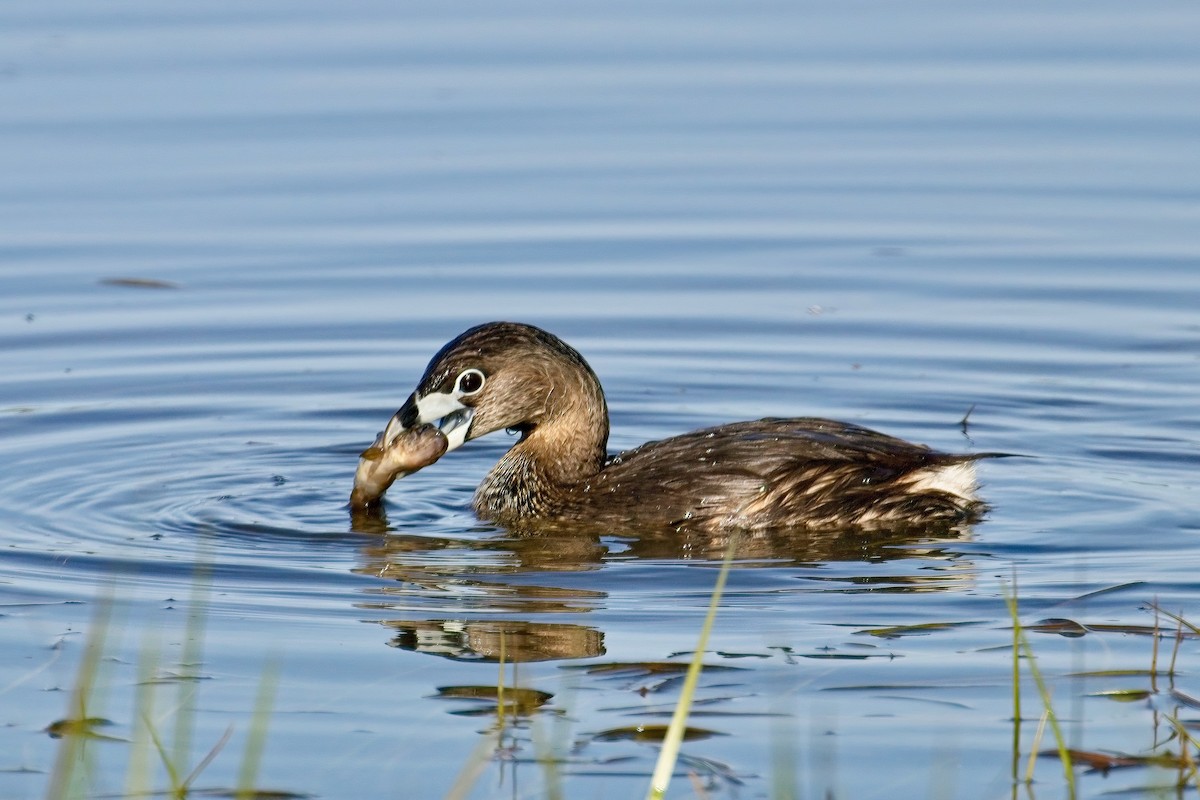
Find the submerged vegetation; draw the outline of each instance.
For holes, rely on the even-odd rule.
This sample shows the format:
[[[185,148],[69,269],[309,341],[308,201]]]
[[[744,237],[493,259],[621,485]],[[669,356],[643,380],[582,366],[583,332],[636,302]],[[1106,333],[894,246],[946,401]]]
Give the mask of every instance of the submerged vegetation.
[[[1114,770],[1136,767],[1158,767],[1175,773],[1172,789],[1181,791],[1191,786],[1200,794],[1200,772],[1196,766],[1200,754],[1200,742],[1191,730],[1200,727],[1198,721],[1186,722],[1179,717],[1183,709],[1200,710],[1200,700],[1174,687],[1179,649],[1186,638],[1200,635],[1200,630],[1181,615],[1170,612],[1153,603],[1148,608],[1155,614],[1153,626],[1108,625],[1090,626],[1066,619],[1053,619],[1026,626],[1021,623],[1016,589],[1004,595],[1013,623],[1013,747],[1012,770],[1014,797],[1020,785],[1033,797],[1035,761],[1038,757],[1057,758],[1062,764],[1067,797],[1073,799],[1079,796],[1076,767],[1105,776]],[[1119,702],[1141,702],[1152,711],[1153,744],[1148,752],[1128,753],[1115,750],[1082,749],[1070,746],[1066,739],[1050,686],[1039,667],[1037,657],[1027,635],[1030,630],[1076,637],[1098,630],[1151,636],[1152,645],[1148,669],[1105,670],[1076,673],[1064,677],[1111,680],[1144,679],[1149,685],[1105,689],[1087,695]],[[1035,683],[1042,709],[1025,771],[1020,773],[1022,706],[1021,697],[1022,661]],[[1169,664],[1164,670],[1159,665],[1160,643],[1167,638],[1174,643]],[[1041,750],[1041,743],[1047,726],[1052,731],[1055,747]],[[1175,623],[1174,631],[1162,631],[1160,621],[1164,617]],[[1159,688],[1159,677],[1168,678],[1168,687]]]
[[[881,656],[904,658],[903,650],[883,653],[800,652],[785,648],[773,653],[726,653],[707,647],[734,555],[731,550],[720,568],[698,644],[687,661],[674,654],[667,660],[647,662],[594,661],[560,667],[559,674],[569,690],[559,694],[522,685],[520,662],[507,653],[505,635],[499,634],[496,684],[441,686],[434,696],[453,704],[453,715],[490,719],[471,755],[449,782],[447,800],[506,795],[510,789],[481,790],[481,777],[499,764],[502,786],[521,764],[533,765],[543,798],[565,798],[567,782],[583,774],[627,782],[637,774],[648,799],[665,798],[671,776],[687,778],[689,784],[670,795],[706,798],[732,793],[749,780],[768,781],[773,799],[805,797],[798,774],[805,744],[798,740],[794,716],[768,697],[773,738],[771,775],[755,776],[686,747],[728,735],[717,726],[689,726],[687,719],[703,673],[726,693],[753,673],[728,662],[744,658],[813,663]],[[1011,623],[1012,744],[1010,761],[1011,797],[1035,799],[1035,788],[1045,789],[1050,779],[1039,773],[1038,762],[1059,761],[1064,797],[1085,797],[1080,781],[1142,768],[1149,782],[1131,794],[1200,792],[1200,698],[1176,686],[1186,642],[1200,640],[1200,629],[1183,614],[1150,603],[1153,625],[1093,624],[1060,617],[1023,623],[1015,585],[1005,596]],[[179,663],[164,671],[152,636],[145,635],[137,668],[137,689],[128,738],[105,715],[106,643],[113,626],[115,604],[110,596],[98,602],[64,718],[48,723],[45,732],[60,741],[44,795],[49,800],[103,796],[186,798],[196,796],[299,798],[305,794],[257,788],[274,696],[279,684],[277,665],[269,665],[260,677],[258,694],[242,744],[236,786],[198,788],[197,781],[216,760],[238,758],[226,752],[235,730],[231,724],[214,742],[198,742],[200,758],[193,756],[198,693],[201,685],[207,584],[202,575],[193,592]],[[1038,654],[1053,649],[1031,641],[1034,634],[1070,640],[1109,635],[1146,637],[1145,662],[1117,669],[1047,673]],[[1079,712],[1079,701],[1139,704],[1149,712],[1150,745],[1141,750],[1080,744],[1088,722]],[[619,695],[675,695],[669,707],[640,705],[608,710],[641,718],[636,724],[573,733],[573,728],[592,728],[577,703],[581,690],[615,694]],[[902,642],[984,624],[976,620],[862,627],[854,633],[883,642]],[[111,757],[119,745],[127,750],[124,790],[99,792],[94,780],[98,759]],[[651,772],[648,758],[588,754],[615,743],[658,749],[657,763]],[[832,764],[829,775],[808,774],[823,797],[842,798]],[[1037,711],[1030,716],[1026,688],[1035,687]],[[704,698],[711,716],[713,704],[730,703],[729,695]],[[652,720],[664,718],[673,706],[669,725]],[[1072,713],[1064,718],[1062,708],[1073,701]],[[954,796],[950,785],[936,793]]]
[[[1200,711],[1200,699],[1175,687],[1180,649],[1185,639],[1200,636],[1200,629],[1182,615],[1168,611],[1155,602],[1147,608],[1155,614],[1153,628],[1149,630],[1142,626],[1105,626],[1152,637],[1152,650],[1148,669],[1114,670],[1080,673],[1070,677],[1112,679],[1144,679],[1148,683],[1140,686],[1109,689],[1093,692],[1089,696],[1120,702],[1142,702],[1153,711],[1154,744],[1148,752],[1132,753],[1080,749],[1068,747],[1056,732],[1057,748],[1038,752],[1036,742],[1031,755],[1058,757],[1062,762],[1067,774],[1068,795],[1073,798],[1077,793],[1072,766],[1082,766],[1090,772],[1106,775],[1114,770],[1135,767],[1156,767],[1176,773],[1172,789],[1179,791],[1192,787],[1200,795],[1200,740],[1193,731],[1200,729],[1200,721],[1181,719],[1182,710]],[[1033,670],[1036,663],[1017,618],[1015,599],[1010,599],[1015,633]],[[1055,719],[1048,693],[1041,678],[1037,677],[1044,708],[1043,719]],[[1173,641],[1171,656],[1165,668],[1160,666],[1160,643],[1165,640]],[[1061,620],[1054,620],[1040,627],[1055,627],[1065,622],[1071,630],[1086,627]],[[1174,630],[1163,630],[1159,624],[1164,617],[1174,624]],[[1032,765],[1023,781],[1028,787],[1032,782]],[[1159,678],[1167,678],[1167,686],[1160,687]]]
[[[100,733],[114,723],[94,715],[103,701],[104,655],[112,624],[114,602],[111,591],[97,603],[65,717],[50,724],[45,731],[60,742],[45,796],[49,800],[96,797],[95,760],[104,756],[95,749],[96,743],[120,743],[128,745],[125,789],[117,796],[130,798],[161,796],[182,800],[196,794],[250,800],[257,798],[303,798],[307,795],[277,791],[263,792],[256,788],[278,676],[277,665],[269,663],[260,679],[258,696],[251,717],[236,786],[195,788],[197,780],[223,752],[235,732],[232,723],[195,763],[190,762],[202,663],[207,586],[207,568],[200,567],[190,603],[180,662],[170,670],[163,670],[150,633],[145,636],[137,669],[137,684],[129,739]],[[174,701],[162,714],[157,711],[161,693],[175,693]],[[165,780],[165,787],[156,788],[157,780]]]
[[[1046,788],[1047,779],[1034,776],[1039,761],[1058,759],[1061,765],[1063,797],[1082,797],[1078,774],[1104,777],[1115,771],[1143,767],[1174,775],[1166,783],[1154,777],[1144,788],[1126,791],[1134,796],[1169,791],[1174,797],[1192,789],[1200,794],[1200,738],[1200,719],[1184,719],[1182,713],[1200,709],[1200,700],[1174,687],[1181,646],[1186,640],[1200,638],[1200,630],[1182,615],[1167,611],[1155,603],[1146,608],[1154,613],[1153,625],[1088,625],[1060,618],[1022,624],[1016,593],[1004,593],[1011,620],[1012,698],[1011,797],[1035,800],[1037,787]],[[447,687],[439,691],[443,696],[487,697],[495,702],[496,721],[457,778],[447,800],[465,799],[490,762],[518,762],[525,747],[536,753],[529,761],[542,767],[546,797],[561,798],[564,775],[604,763],[601,758],[583,758],[582,751],[594,743],[623,741],[655,746],[659,754],[652,774],[646,773],[646,799],[665,798],[670,778],[681,768],[691,784],[691,796],[710,799],[724,786],[733,789],[746,781],[731,765],[682,751],[682,744],[725,735],[721,732],[687,725],[702,668],[719,673],[739,668],[724,665],[704,666],[708,640],[730,565],[728,557],[721,567],[697,648],[689,661],[595,663],[562,669],[595,677],[641,678],[626,688],[640,693],[679,690],[670,725],[641,722],[621,728],[609,728],[577,738],[569,754],[561,753],[562,737],[555,737],[558,749],[535,736],[524,741],[514,732],[536,715],[550,714],[561,725],[572,709],[554,707],[550,693],[504,686],[504,668],[498,687]],[[1147,681],[1148,685],[1089,691],[1086,697],[1126,703],[1141,702],[1150,712],[1153,745],[1144,753],[1076,747],[1056,706],[1067,702],[1061,690],[1056,704],[1055,692],[1063,683],[1082,679],[1104,681]],[[1151,642],[1148,667],[1049,675],[1042,670],[1029,633],[1052,634],[1075,638],[1092,633],[1147,636]],[[806,796],[799,790],[796,733],[792,725],[775,725],[770,797],[785,800]],[[948,622],[861,629],[858,633],[881,638],[921,636],[976,623]],[[1024,716],[1023,688],[1032,682],[1040,712],[1031,718]],[[831,776],[820,796],[834,798],[841,796]],[[1162,642],[1172,643],[1169,664],[1159,664]],[[1086,722],[1077,718],[1070,721],[1077,739]],[[1032,722],[1037,723],[1032,738],[1022,736],[1022,731]],[[851,655],[808,654],[812,657],[857,658]],[[503,701],[506,693],[529,701]],[[943,787],[938,796],[954,796],[951,788]],[[774,718],[787,721],[792,715],[778,713]],[[1042,747],[1048,731],[1053,746]],[[1160,625],[1165,618],[1173,624],[1173,629]]]

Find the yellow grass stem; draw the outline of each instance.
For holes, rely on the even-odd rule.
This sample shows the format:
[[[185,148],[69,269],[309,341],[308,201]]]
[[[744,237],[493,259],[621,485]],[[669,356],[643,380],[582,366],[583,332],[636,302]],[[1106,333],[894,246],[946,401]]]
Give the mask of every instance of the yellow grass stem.
[[[1181,615],[1165,610],[1156,602],[1151,605],[1152,609],[1177,622],[1184,627],[1185,627],[1194,635],[1200,636],[1200,626],[1190,622]]]
[[[1034,775],[1037,757],[1043,740],[1048,717],[1048,711],[1043,709],[1033,740],[1027,764],[1024,782],[1027,785],[1031,785],[1034,779]]]
[[[1173,647],[1171,660],[1168,674],[1173,678],[1176,674],[1176,666],[1179,653],[1184,638],[1183,625],[1181,620],[1177,625],[1177,629]]]
[[[505,685],[506,639],[505,632],[502,628],[499,633],[499,658],[497,684],[497,703],[498,729],[501,737],[506,726],[504,689]]]
[[[1012,650],[1012,673],[1013,719],[1012,761],[1011,767],[1014,790],[1018,779],[1020,756],[1020,744],[1022,717],[1020,667],[1020,627],[1014,611],[1015,602],[1008,608],[1014,619]],[[1013,595],[1016,596],[1017,588],[1017,577],[1014,568],[1013,581]],[[1032,763],[1028,774],[1032,775]]]
[[[500,732],[494,729],[485,734],[468,757],[466,762],[456,777],[454,783],[445,795],[445,800],[463,800],[469,796],[472,788],[491,761],[500,740]]]
[[[199,776],[212,762],[224,748],[233,734],[234,726],[230,724],[222,736],[185,779],[183,783],[181,797],[186,797],[189,791],[191,786]]]
[[[1076,797],[1075,777],[1070,752],[1059,724],[1057,716],[1052,707],[1050,691],[1042,676],[1027,636],[1020,622],[1017,596],[1013,593],[1005,591],[1004,595],[1016,633],[1018,644],[1025,657],[1041,698],[1048,722],[1054,735],[1058,754],[1063,766],[1068,792],[1068,797],[1072,800]]]
[[[236,800],[252,800],[257,794],[255,788],[265,746],[270,717],[279,680],[279,669],[278,662],[271,660],[266,666],[260,679],[253,715],[238,776],[238,781],[235,793]]]
[[[95,687],[113,608],[112,586],[98,602],[86,642],[66,716],[66,720],[86,720],[89,716],[88,709]],[[46,794],[47,800],[56,800],[82,793],[75,770],[84,759],[88,737],[79,733],[68,733],[62,737],[60,746],[57,751]]]
[[[183,784],[179,771],[173,762],[156,730],[152,721],[148,716],[142,715],[142,722],[150,739],[154,745],[167,772],[169,781],[171,785],[171,794],[175,797],[180,797],[186,794],[186,788]]]
[[[537,760],[543,769],[543,789],[542,796],[547,800],[564,800],[563,779],[561,765],[568,754],[571,741],[570,718],[568,714],[540,715],[533,719],[533,742]],[[576,677],[568,677],[563,680],[563,689],[559,692],[557,701],[565,709],[571,709],[578,689]],[[548,733],[546,727],[551,729]]]
[[[1173,714],[1166,717],[1174,729],[1179,738],[1180,746],[1180,762],[1181,777],[1179,781],[1179,788],[1184,788],[1189,779],[1195,783],[1196,789],[1200,793],[1200,771],[1189,747],[1200,748],[1200,742],[1192,734],[1185,724],[1179,719],[1178,710]]]
[[[484,770],[491,761],[501,743],[506,724],[504,688],[505,683],[506,641],[505,632],[500,630],[499,659],[497,683],[497,723],[494,729],[485,734],[479,743],[472,751],[463,767],[445,796],[446,800],[464,800]]]
[[[179,697],[176,709],[171,762],[176,766],[176,771],[190,760],[191,742],[195,709],[195,700],[203,655],[203,645],[206,623],[208,597],[212,579],[212,568],[210,560],[204,553],[197,557],[179,668]]]
[[[795,729],[796,715],[777,716],[772,723],[771,769],[772,783],[770,797],[776,800],[793,800],[801,796],[796,777],[797,754],[794,745],[799,740]]]
[[[676,764],[692,701],[701,671],[707,644],[735,551],[736,537],[732,537],[729,542],[723,563],[719,572],[696,649],[688,669],[681,695],[663,742],[646,800],[661,800],[665,795]]]
[[[130,797],[140,797],[149,794],[151,782],[150,759],[150,738],[148,730],[148,719],[152,717],[155,693],[155,675],[158,668],[157,650],[152,630],[148,630],[143,638],[141,654],[139,658],[137,688],[134,704],[132,740],[126,773],[125,794]]]

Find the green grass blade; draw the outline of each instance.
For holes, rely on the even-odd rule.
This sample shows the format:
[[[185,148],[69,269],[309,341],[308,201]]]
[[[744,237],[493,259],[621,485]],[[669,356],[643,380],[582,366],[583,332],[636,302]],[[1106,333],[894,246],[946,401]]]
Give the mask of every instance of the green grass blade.
[[[692,701],[701,671],[707,644],[735,551],[736,537],[731,537],[715,586],[696,649],[688,669],[681,695],[663,742],[646,800],[660,800],[664,797],[676,764]]]
[[[180,797],[186,792],[178,771],[166,749],[150,718],[143,715],[142,720],[149,737],[159,755],[162,762],[167,772],[169,781],[171,785],[171,796]]]
[[[207,605],[212,579],[212,567],[207,552],[197,556],[186,627],[179,668],[179,692],[172,744],[172,763],[180,767],[190,760],[195,705],[203,653],[203,647],[207,616]]]
[[[505,692],[506,638],[502,630],[499,639],[499,660],[496,692],[497,702],[497,721],[493,730],[488,732],[472,752],[446,795],[446,800],[464,800],[493,757],[502,740],[505,727]]]
[[[479,777],[490,763],[500,740],[500,732],[494,729],[485,733],[457,775],[453,784],[445,796],[445,800],[465,800]]]
[[[224,748],[233,734],[234,727],[231,723],[218,741],[200,761],[183,782],[183,786],[185,795],[189,791],[192,784],[199,776],[212,762]]]
[[[1014,567],[1012,594],[1011,603],[1006,596],[1006,602],[1013,621],[1012,659],[1013,726],[1011,768],[1014,791],[1017,782],[1020,768],[1020,744],[1022,717],[1020,675],[1020,634],[1022,629],[1020,625],[1017,604],[1017,579]]]
[[[147,726],[144,721],[152,717],[156,689],[154,679],[158,664],[152,632],[148,630],[143,639],[138,668],[138,677],[133,716],[134,722],[128,763],[126,772],[125,795],[129,797],[141,797],[150,793],[150,740]]]
[[[272,661],[267,665],[261,678],[253,716],[239,773],[235,796],[237,800],[247,800],[254,796],[266,740],[270,717],[278,684],[279,667],[277,662]]]
[[[104,648],[108,633],[114,602],[111,585],[106,595],[98,600],[73,689],[66,720],[83,720],[88,718]],[[84,759],[87,737],[80,735],[64,735],[57,751],[46,794],[47,800],[57,800],[74,795],[78,778],[75,770]]]
[[[1018,602],[1015,594],[1006,591],[1004,597],[1016,630],[1015,635],[1028,664],[1041,698],[1051,730],[1055,738],[1057,752],[1063,767],[1068,790],[1068,797],[1072,800],[1077,796],[1074,772],[1070,752],[1052,705],[1050,692],[1038,666],[1036,658],[1019,618]]]

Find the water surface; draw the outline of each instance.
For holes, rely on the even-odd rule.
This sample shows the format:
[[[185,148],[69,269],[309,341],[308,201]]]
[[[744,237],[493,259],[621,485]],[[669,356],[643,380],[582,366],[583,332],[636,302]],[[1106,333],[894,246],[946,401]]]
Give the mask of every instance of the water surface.
[[[435,350],[468,325],[509,318],[552,329],[584,353],[605,384],[613,417],[612,450],[702,426],[770,415],[835,416],[946,449],[1025,454],[981,466],[989,518],[956,537],[784,535],[746,547],[732,573],[710,650],[694,725],[715,732],[683,750],[712,797],[766,797],[790,782],[806,797],[1012,796],[1011,624],[1003,597],[1016,580],[1025,622],[1064,617],[1092,629],[1030,635],[1073,746],[1143,755],[1166,739],[1167,678],[1148,700],[1118,705],[1096,692],[1151,688],[1148,676],[1068,677],[1077,673],[1151,667],[1151,601],[1200,619],[1200,410],[1200,97],[1199,18],[1188,3],[663,4],[476,5],[217,3],[182,9],[133,1],[112,5],[10,3],[0,16],[0,672],[0,795],[42,797],[58,744],[43,729],[68,714],[68,697],[101,598],[116,597],[94,711],[118,740],[136,736],[138,667],[149,651],[168,680],[184,657],[189,607],[204,610],[192,764],[233,724],[234,736],[195,787],[232,787],[266,663],[281,670],[259,786],[321,797],[441,797],[499,723],[490,702],[446,687],[496,687],[503,647],[506,681],[552,694],[508,717],[471,796],[640,796],[657,750],[618,731],[664,722],[678,696],[678,678],[631,664],[683,660],[694,647],[722,552],[715,543],[661,538],[517,538],[472,519],[471,491],[509,442],[502,433],[471,444],[391,490],[384,532],[354,531],[345,503],[358,455],[407,395]],[[1082,793],[1151,796],[1178,777],[1166,768],[1082,775]],[[124,792],[130,744],[92,741],[93,796]],[[1176,688],[1198,696],[1196,641],[1184,642]],[[1027,680],[1020,770],[1041,709]],[[1038,762],[1038,790],[1060,793],[1060,765]],[[160,726],[171,729],[173,688],[154,705]],[[682,777],[671,796],[697,796]]]

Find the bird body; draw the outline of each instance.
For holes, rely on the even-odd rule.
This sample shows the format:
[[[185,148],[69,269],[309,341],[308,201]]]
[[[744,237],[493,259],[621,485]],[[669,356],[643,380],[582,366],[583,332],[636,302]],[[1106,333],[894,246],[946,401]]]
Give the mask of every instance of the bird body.
[[[621,532],[686,528],[701,531],[952,525],[974,522],[987,508],[978,496],[973,462],[990,454],[948,454],[852,424],[819,418],[771,418],[722,425],[648,443],[609,457],[607,450],[609,416],[600,381],[580,354],[552,334],[527,324],[496,322],[470,328],[435,354],[414,392],[392,418],[375,445],[384,447],[404,446],[415,427],[440,421],[448,451],[495,430],[508,429],[521,435],[478,486],[473,504],[478,517],[515,529],[568,525]],[[373,482],[385,490],[390,480]]]

